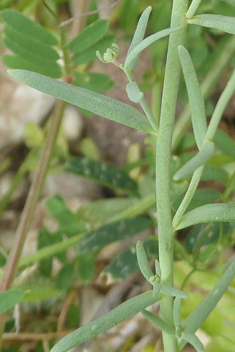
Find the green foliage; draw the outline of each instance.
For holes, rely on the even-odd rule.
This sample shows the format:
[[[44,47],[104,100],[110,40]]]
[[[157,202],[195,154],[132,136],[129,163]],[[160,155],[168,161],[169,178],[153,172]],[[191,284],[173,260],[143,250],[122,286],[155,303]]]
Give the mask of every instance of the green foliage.
[[[114,84],[114,83],[108,75],[100,73],[94,72],[86,72],[88,73],[76,74],[75,75],[75,83],[79,86],[83,88],[85,88],[95,92],[100,93],[104,92],[112,88]]]
[[[137,195],[137,186],[136,182],[132,179],[123,171],[110,165],[99,162],[91,159],[85,158],[72,158],[68,160],[66,171],[70,172],[80,176],[84,176],[93,180],[105,186],[111,187],[116,189],[120,189],[132,194]]]
[[[15,69],[19,68],[22,69],[26,69],[56,78],[61,78],[61,69],[57,62],[59,55],[56,50],[52,46],[57,45],[57,39],[43,27],[28,18],[20,13],[9,9],[7,9],[2,11],[2,18],[6,25],[4,29],[4,43],[15,55],[7,55],[3,56],[4,63],[8,66]]]
[[[76,330],[62,339],[57,345],[52,348],[51,352],[63,352],[67,351],[71,348],[76,346],[108,330],[118,324],[131,317],[144,309],[150,305],[158,301],[159,297],[153,295],[152,291],[148,291],[123,303],[113,310],[102,317]]]
[[[71,85],[70,84],[54,80],[52,78],[28,71],[20,70],[9,70],[9,73],[16,78],[26,83],[32,87],[37,89],[47,94],[50,94],[69,103],[92,112],[114,121],[125,124],[130,127],[138,129],[144,132],[153,133],[151,126],[145,116],[136,109],[128,105],[108,97],[101,95],[97,93],[88,91],[82,88]]]
[[[13,307],[22,300],[25,294],[25,292],[19,289],[12,289],[0,293],[0,313],[2,313],[12,308]]]
[[[76,251],[81,254],[92,252],[97,252],[106,245],[123,239],[136,234],[145,230],[150,227],[151,227],[152,223],[149,219],[142,218],[141,216],[137,218],[122,220],[105,225],[101,227],[96,230],[90,232],[83,238],[79,241],[76,247]]]

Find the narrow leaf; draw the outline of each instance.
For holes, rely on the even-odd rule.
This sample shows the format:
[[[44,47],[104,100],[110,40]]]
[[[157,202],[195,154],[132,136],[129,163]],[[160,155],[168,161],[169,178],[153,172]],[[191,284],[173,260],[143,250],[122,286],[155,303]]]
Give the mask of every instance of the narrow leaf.
[[[12,289],[0,293],[0,314],[8,310],[13,307],[22,300],[22,299],[25,294],[25,292],[19,289]]]
[[[127,56],[139,43],[141,43],[144,37],[145,32],[148,22],[150,14],[152,10],[152,6],[148,6],[143,12],[138,22],[137,27],[134,34],[132,41],[128,50]],[[139,54],[136,57],[128,67],[132,73],[138,61]]]
[[[214,153],[215,147],[213,142],[210,142],[205,144],[203,148],[182,167],[177,171],[173,177],[174,182],[175,181],[179,181],[186,178],[190,177],[197,168],[204,164],[211,158]]]
[[[120,323],[130,318],[136,314],[159,300],[159,296],[154,296],[152,291],[148,291],[123,303],[113,310],[107,314],[88,324],[78,329],[66,336],[60,341],[52,348],[51,352],[65,352],[74,347],[84,342],[93,338],[115,326]]]
[[[53,79],[36,73],[23,70],[8,70],[9,74],[24,83],[31,87],[62,100],[79,107],[90,111],[94,113],[109,119],[126,125],[130,127],[135,128],[147,133],[154,133],[153,129],[145,116],[136,109],[128,105],[116,100],[91,91],[62,82]]]
[[[183,299],[187,299],[189,298],[188,294],[187,294],[184,292],[180,290],[173,287],[166,286],[162,286],[161,291],[160,289],[161,294],[162,294],[175,297]]]
[[[150,281],[150,278],[154,276],[154,275],[149,264],[149,262],[142,243],[140,242],[142,241],[138,241],[136,245],[136,251],[138,264],[141,271],[143,275],[147,281]]]
[[[89,25],[70,42],[68,46],[70,50],[74,53],[80,52],[85,50],[92,45],[98,41],[105,35],[108,30],[109,25],[109,21],[107,20],[98,20]]]
[[[170,335],[174,335],[175,333],[174,328],[173,328],[161,318],[155,314],[149,311],[145,310],[144,310],[140,313],[142,313],[144,317],[151,321],[152,323],[158,327],[163,331],[166,332]]]
[[[104,53],[112,44],[117,39],[116,35],[111,34],[107,34],[109,35],[106,35],[97,42],[90,46],[85,50],[81,52],[74,54],[73,58],[72,60],[75,65],[79,65],[87,63],[96,59],[97,58],[96,53],[96,51],[99,51],[100,53]]]
[[[190,203],[187,208],[188,212],[194,209],[203,205],[213,203],[219,200],[221,195],[217,190],[208,188],[202,188],[195,191],[194,196],[193,196]],[[180,205],[182,200],[182,194],[180,194],[178,198],[173,202],[172,207],[173,210],[176,211]]]
[[[187,49],[181,45],[178,47],[178,51],[180,59],[183,72],[188,94],[191,110],[191,115],[194,133],[196,142],[200,151],[202,148],[207,129],[206,117],[204,101],[202,95],[199,84],[193,64]]]
[[[215,286],[206,297],[195,309],[185,320],[183,325],[185,326],[187,332],[193,333],[197,331],[202,325],[207,318],[216,306],[219,301],[223,295],[226,291],[234,277],[235,273],[235,259],[230,265],[222,277]]]
[[[180,297],[176,297],[174,301],[173,310],[173,316],[174,326],[176,327],[180,327],[181,325],[181,299]]]
[[[176,230],[177,230],[191,226],[199,223],[218,222],[224,222],[235,221],[235,205],[223,204],[209,204],[197,208],[185,214],[180,221],[176,228]]]
[[[205,352],[205,349],[202,343],[197,336],[193,334],[189,334],[185,333],[183,336],[184,341],[185,340],[193,346],[197,352]]]
[[[30,19],[19,12],[14,11],[10,9],[6,9],[2,11],[2,18],[4,22],[17,31],[29,37],[34,38],[35,38],[45,44],[51,45],[55,45],[57,44],[57,40],[53,35],[40,25]]]
[[[55,49],[48,45],[34,38],[29,37],[15,30],[11,27],[9,26],[5,26],[4,31],[3,31],[5,36],[14,41],[20,46],[23,48],[27,49],[33,53],[44,58],[51,59],[49,60],[55,61],[59,59],[60,57],[58,53]]]
[[[122,170],[110,165],[102,163],[98,161],[87,158],[77,158],[76,157],[68,159],[66,171],[72,173],[88,178],[101,184],[105,186],[111,187],[116,189],[120,189],[133,194],[137,195],[137,183],[132,179]]]
[[[122,220],[111,223],[107,225],[104,225],[97,229],[88,233],[87,235],[78,242],[76,246],[78,253],[84,253],[98,251],[105,246],[109,244],[137,234],[143,231],[152,226],[152,221],[146,218],[138,217],[137,218]]]
[[[188,23],[202,26],[210,28],[220,30],[218,31],[223,31],[231,34],[235,34],[235,19],[234,17],[218,15],[206,14],[202,14],[204,15],[198,15],[193,18],[188,20]]]
[[[141,42],[132,49],[129,53],[126,58],[124,67],[129,69],[129,67],[133,67],[133,65],[135,62],[136,57],[140,54],[140,52],[149,46],[156,41],[173,33],[180,29],[182,27],[177,27],[175,28],[171,28],[165,29],[154,34],[148,37]]]

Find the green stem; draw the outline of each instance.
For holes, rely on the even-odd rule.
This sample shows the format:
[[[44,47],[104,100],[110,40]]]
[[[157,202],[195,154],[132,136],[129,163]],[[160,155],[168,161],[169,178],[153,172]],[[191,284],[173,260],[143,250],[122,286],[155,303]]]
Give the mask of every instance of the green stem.
[[[166,68],[164,82],[160,120],[159,133],[156,144],[156,184],[157,206],[158,226],[159,248],[159,259],[162,276],[162,285],[173,287],[173,234],[171,214],[170,183],[170,165],[171,153],[172,137],[174,125],[176,106],[180,73],[180,64],[177,49],[179,45],[184,43],[185,32],[186,28],[185,18],[185,14],[187,10],[187,0],[174,0],[173,4],[171,22],[171,27],[175,27],[182,26],[181,30],[170,35],[167,57]],[[171,326],[173,326],[173,297],[165,296],[160,302],[162,318]],[[164,352],[177,352],[177,341],[175,337],[163,332]]]
[[[220,54],[219,57],[214,66],[208,73],[200,87],[201,87],[202,95],[205,100],[207,99],[211,92],[214,88],[220,77],[223,71],[233,56],[235,51],[235,38],[233,35],[227,42]],[[172,144],[172,151],[175,151],[186,132],[190,124],[190,114],[191,116],[190,110],[189,103],[184,109],[177,121],[175,125]]]
[[[149,106],[144,98],[142,98],[140,102],[140,104],[148,119],[151,125],[156,132],[158,131],[158,125],[156,120]],[[127,77],[130,83],[131,82],[135,82],[135,80],[132,73],[127,69],[121,66],[118,66],[123,70]]]

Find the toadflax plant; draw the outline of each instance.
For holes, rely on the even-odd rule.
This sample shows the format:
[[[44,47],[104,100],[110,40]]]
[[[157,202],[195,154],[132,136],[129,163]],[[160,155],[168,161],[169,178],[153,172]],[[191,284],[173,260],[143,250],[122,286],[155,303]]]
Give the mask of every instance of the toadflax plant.
[[[187,212],[186,211],[199,184],[205,164],[213,156],[215,149],[213,140],[219,123],[224,110],[235,89],[235,71],[231,76],[215,108],[208,126],[207,124],[205,108],[199,84],[191,58],[184,44],[186,34],[188,26],[195,25],[206,27],[225,32],[235,35],[235,19],[230,17],[206,14],[195,15],[201,0],[193,0],[188,8],[188,0],[174,0],[173,3],[170,27],[144,38],[145,32],[151,12],[151,7],[147,7],[140,18],[124,63],[120,63],[116,60],[119,53],[119,47],[114,43],[103,56],[97,50],[97,56],[105,63],[113,63],[119,66],[130,82],[125,87],[130,100],[141,105],[144,114],[134,108],[116,100],[91,91],[62,82],[42,74],[20,69],[9,69],[9,74],[24,83],[40,91],[109,119],[153,135],[156,142],[156,196],[159,254],[159,261],[155,259],[155,273],[151,269],[142,243],[138,242],[136,246],[138,265],[144,277],[152,286],[152,290],[146,292],[123,303],[109,313],[69,334],[62,339],[52,348],[52,352],[63,352],[94,337],[136,314],[140,312],[162,330],[164,347],[165,352],[173,352],[180,351],[186,343],[190,343],[198,352],[205,351],[203,345],[195,333],[202,325],[214,308],[230,284],[235,274],[235,261],[231,262],[225,273],[208,295],[182,323],[181,320],[181,301],[187,299],[188,295],[180,290],[174,288],[173,266],[174,238],[176,231],[198,223],[235,221],[235,205],[221,203],[204,205]],[[181,69],[185,80],[191,111],[192,127],[198,150],[197,154],[176,171],[172,178],[175,183],[187,178],[191,178],[188,188],[173,218],[171,207],[171,179],[170,168],[172,140],[174,128],[177,96]],[[134,78],[134,70],[137,64],[140,52],[156,41],[169,35],[169,40],[162,97],[161,110],[159,120],[155,118]],[[160,300],[161,318],[145,309],[150,305]]]

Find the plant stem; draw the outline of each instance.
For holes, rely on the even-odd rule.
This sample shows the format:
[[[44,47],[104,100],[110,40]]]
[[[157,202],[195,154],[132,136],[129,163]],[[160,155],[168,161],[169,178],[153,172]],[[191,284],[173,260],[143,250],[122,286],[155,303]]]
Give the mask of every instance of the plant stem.
[[[170,165],[171,153],[172,137],[174,125],[176,106],[180,73],[180,64],[177,51],[178,45],[183,44],[186,29],[185,14],[187,10],[187,0],[174,0],[173,4],[171,22],[171,27],[175,27],[182,26],[181,30],[170,35],[167,57],[166,67],[163,90],[161,114],[160,119],[159,133],[156,144],[156,184],[157,206],[158,226],[159,248],[159,259],[162,276],[161,279],[163,285],[173,287],[173,235],[171,213],[170,184]],[[160,302],[162,318],[171,326],[173,326],[173,297],[165,296]],[[164,352],[177,352],[177,342],[175,337],[163,332]]]
[[[0,288],[0,292],[4,291],[9,289],[11,285],[14,278],[20,257],[23,249],[24,243],[34,216],[36,207],[43,185],[47,170],[48,170],[50,159],[53,149],[58,133],[65,105],[65,103],[61,101],[58,101],[54,109],[53,113],[51,117],[51,123],[45,143],[33,183],[32,184],[29,193],[15,236],[14,245],[11,250],[4,272],[1,283]],[[0,316],[0,343],[3,334],[5,322],[5,313]]]

